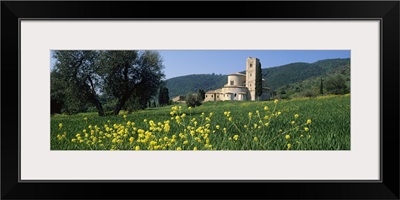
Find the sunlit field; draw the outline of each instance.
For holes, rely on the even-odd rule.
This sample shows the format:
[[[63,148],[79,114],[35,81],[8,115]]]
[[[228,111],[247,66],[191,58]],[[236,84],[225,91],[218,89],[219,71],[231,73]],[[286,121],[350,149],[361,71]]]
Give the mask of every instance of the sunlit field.
[[[75,115],[56,115],[51,117],[51,150],[350,150],[350,94],[340,96],[324,96],[313,98],[296,99],[292,100],[254,102],[250,101],[238,102],[206,102],[202,105],[194,108],[188,107],[184,104],[178,104],[157,108],[148,109],[130,114],[122,112],[117,116],[98,117],[96,113],[83,113]]]

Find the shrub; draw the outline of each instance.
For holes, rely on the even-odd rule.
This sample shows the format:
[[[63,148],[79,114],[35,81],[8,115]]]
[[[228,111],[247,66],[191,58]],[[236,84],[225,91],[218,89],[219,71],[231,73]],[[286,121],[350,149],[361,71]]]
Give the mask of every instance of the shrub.
[[[340,74],[337,74],[337,75],[330,77],[326,80],[325,85],[327,91],[331,94],[345,94],[351,92],[346,84],[346,81],[344,76]]]
[[[201,104],[201,96],[197,93],[192,93],[187,95],[186,102],[187,106],[193,107],[200,106]]]
[[[309,90],[306,90],[303,92],[303,96],[306,97],[311,97],[309,98],[316,96],[316,93],[311,89],[307,89]]]

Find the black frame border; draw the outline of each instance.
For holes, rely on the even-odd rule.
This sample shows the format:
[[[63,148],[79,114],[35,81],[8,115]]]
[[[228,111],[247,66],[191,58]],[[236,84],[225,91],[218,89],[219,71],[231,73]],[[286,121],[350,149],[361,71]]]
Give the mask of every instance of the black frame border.
[[[282,2],[272,1],[264,1],[244,2],[240,1],[202,2],[175,1],[169,2],[164,1],[154,2],[131,1],[119,2],[94,1],[90,2],[16,1],[1,1],[1,8],[1,51],[1,101],[1,199],[76,199],[90,198],[101,199],[138,198],[142,199],[155,198],[159,199],[170,198],[178,199],[183,198],[235,198],[248,199],[252,198],[295,199],[336,199],[340,198],[351,199],[399,199],[399,49],[399,13],[400,3],[395,1],[356,1],[350,2],[334,1],[286,1]],[[259,181],[155,181],[133,182],[108,181],[100,184],[96,181],[63,181],[41,183],[37,182],[19,182],[19,135],[11,124],[15,124],[14,120],[18,117],[18,132],[20,132],[20,62],[19,58],[20,52],[19,27],[21,19],[60,19],[64,20],[135,19],[143,20],[160,19],[193,20],[230,20],[234,19],[253,20],[295,19],[328,20],[379,19],[381,23],[380,109],[381,115],[380,121],[381,137],[381,181],[330,182],[318,181],[275,181],[271,182]],[[185,197],[184,193],[175,192],[170,193],[168,185],[194,193],[193,197]],[[143,193],[131,192],[132,187],[140,191],[146,191],[148,187],[157,192]],[[17,80],[9,74],[18,74],[18,84],[8,84]],[[266,191],[255,191],[258,185],[264,187]],[[155,12],[154,7],[165,9],[161,12]],[[228,191],[221,189],[222,186],[232,188]],[[205,186],[209,192],[199,192]],[[100,193],[98,188],[104,188]]]

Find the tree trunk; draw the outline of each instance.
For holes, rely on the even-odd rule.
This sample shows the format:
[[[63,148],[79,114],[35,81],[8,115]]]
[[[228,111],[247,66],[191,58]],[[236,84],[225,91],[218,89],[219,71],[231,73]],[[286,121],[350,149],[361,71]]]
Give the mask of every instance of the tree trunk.
[[[95,94],[89,93],[91,92],[86,91],[86,94],[89,101],[95,106],[98,111],[99,116],[104,116],[104,111],[101,103],[97,97],[96,98]]]
[[[113,115],[118,115],[120,111],[125,104],[128,100],[130,96],[130,92],[129,94],[127,93],[126,92],[120,100],[119,98],[119,100],[114,108]]]
[[[131,92],[129,88],[129,82],[128,73],[129,63],[125,63],[124,68],[123,74],[124,76],[125,91],[124,93],[115,106],[113,111],[113,115],[118,115],[120,111],[128,100],[131,95]]]
[[[91,93],[89,92],[91,91],[86,91],[86,94],[89,101],[95,106],[98,111],[99,116],[104,116],[104,111],[101,103],[98,98],[97,98],[95,94]]]
[[[94,100],[95,107],[97,108],[99,116],[104,116],[104,111],[100,102],[96,97]]]
[[[90,86],[89,86],[84,83],[83,84],[83,89],[89,99],[90,103],[91,101],[93,105],[94,104],[98,111],[99,116],[104,116],[104,111],[101,103],[97,97],[94,87],[93,81],[92,80],[90,76],[91,75],[87,75],[86,79],[87,78],[89,80]]]

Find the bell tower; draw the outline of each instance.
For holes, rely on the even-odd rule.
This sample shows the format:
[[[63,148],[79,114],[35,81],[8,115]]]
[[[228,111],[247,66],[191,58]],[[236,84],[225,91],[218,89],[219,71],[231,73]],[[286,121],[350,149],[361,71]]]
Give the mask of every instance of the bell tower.
[[[250,96],[248,99],[253,101],[256,100],[255,90],[256,84],[256,77],[257,67],[260,63],[259,59],[257,58],[248,57],[246,60],[246,86],[249,90],[250,94]]]

